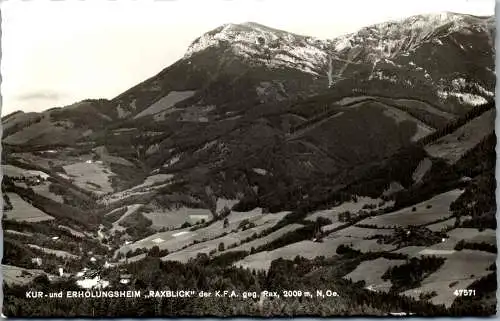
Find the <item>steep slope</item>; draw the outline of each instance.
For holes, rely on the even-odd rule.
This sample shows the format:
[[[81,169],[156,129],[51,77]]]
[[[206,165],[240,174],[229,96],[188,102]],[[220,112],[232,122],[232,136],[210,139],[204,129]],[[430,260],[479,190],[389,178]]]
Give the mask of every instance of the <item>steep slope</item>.
[[[109,101],[85,102],[77,106],[48,111],[39,124],[32,124],[40,117],[32,114],[21,117],[16,127],[11,119],[7,124],[7,134],[3,144],[75,144],[78,140],[90,157],[109,163],[112,171],[115,191],[132,187],[154,173],[174,175],[175,181],[182,182],[196,197],[207,198],[205,187],[209,186],[214,197],[272,199],[273,207],[288,207],[288,196],[276,197],[273,187],[281,186],[278,193],[327,178],[329,188],[341,183],[347,172],[390,156],[403,147],[438,130],[477,104],[492,98],[493,78],[492,19],[450,13],[415,16],[402,20],[366,27],[354,33],[327,42],[274,29],[251,22],[240,24],[227,24],[206,33],[193,42],[182,59],[158,74]],[[54,120],[66,121],[68,126],[60,127]],[[265,170],[265,175],[255,174],[254,168]],[[98,150],[107,150],[104,158]],[[328,90],[328,73],[332,82]],[[87,121],[75,121],[84,116]]]
[[[278,91],[280,95],[273,95],[273,101],[280,96],[284,99],[314,92],[313,81],[325,66],[327,53],[321,48],[325,46],[324,42],[308,37],[296,35],[249,22],[242,24],[227,24],[210,31],[195,40],[187,50],[183,58],[154,77],[149,79],[114,99],[123,118],[138,113],[164,98],[172,91],[180,92],[195,91],[196,93],[181,106],[194,105],[204,106],[213,105],[219,107],[215,112],[222,114],[220,110],[227,104],[238,101],[240,106],[236,109],[247,108],[268,100],[267,96]],[[243,97],[247,102],[242,105]]]
[[[472,106],[492,100],[495,79],[494,70],[494,19],[449,13],[417,16],[367,27],[355,33],[330,40],[320,40],[266,27],[252,22],[240,24],[226,24],[203,35],[192,43],[183,58],[153,77],[132,88],[110,101],[98,101],[91,104],[99,109],[97,115],[91,107],[63,108],[58,114],[61,121],[95,114],[94,121],[103,117],[123,120],[123,124],[113,121],[113,128],[125,127],[129,119],[136,119],[140,125],[155,123],[172,120],[187,122],[204,122],[216,119],[233,117],[264,103],[268,108],[276,108],[275,103],[304,98],[324,91],[329,83],[338,98],[363,93],[371,95],[419,99],[454,114],[462,114]],[[9,141],[22,142],[27,140],[14,137]],[[32,131],[40,132],[40,124]]]
[[[362,87],[363,90],[375,93],[391,95],[386,89],[391,88],[392,94],[412,96],[438,105],[443,109],[456,113],[466,112],[470,107],[492,100],[495,83],[494,65],[495,57],[493,40],[495,39],[495,20],[491,17],[477,17],[468,15],[449,13],[414,16],[400,21],[394,21],[366,27],[356,33],[337,38],[332,42],[335,49],[332,72],[333,80],[338,79],[335,85],[344,87],[343,78],[350,78],[345,83],[345,87]],[[363,80],[379,79],[380,83],[373,88],[373,82],[363,84]],[[345,65],[344,59],[351,62],[346,68],[339,68]],[[353,75],[357,75],[357,81],[353,83]]]
[[[326,54],[327,44],[325,41],[270,28],[253,22],[249,22],[241,24],[226,24],[210,32],[195,40],[186,53],[185,58],[189,58],[202,51],[212,47],[221,47],[229,45],[233,53],[246,59],[253,63],[263,64],[270,68],[291,68],[315,75],[319,75],[327,62],[327,58]]]
[[[108,109],[109,101],[101,99],[102,100],[85,100],[75,104],[61,108],[53,108],[41,113],[25,113],[21,111],[2,117],[3,132],[2,143],[20,148],[46,147],[60,145],[67,146],[71,146],[84,141],[93,133],[102,130],[109,124],[113,122],[112,115],[108,114]]]

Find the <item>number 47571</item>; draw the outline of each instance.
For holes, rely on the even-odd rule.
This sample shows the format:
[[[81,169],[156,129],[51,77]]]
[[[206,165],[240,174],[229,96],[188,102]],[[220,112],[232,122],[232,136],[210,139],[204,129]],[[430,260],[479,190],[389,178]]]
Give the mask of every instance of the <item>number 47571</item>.
[[[457,289],[454,291],[454,295],[457,296],[474,296],[476,295],[476,291],[472,289]]]

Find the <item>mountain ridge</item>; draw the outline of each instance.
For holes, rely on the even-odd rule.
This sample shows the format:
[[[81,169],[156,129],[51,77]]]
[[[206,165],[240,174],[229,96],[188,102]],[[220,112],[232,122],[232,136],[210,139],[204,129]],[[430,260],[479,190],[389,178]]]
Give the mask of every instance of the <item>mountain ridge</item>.
[[[188,47],[184,56],[180,59],[157,74],[141,82],[137,85],[125,91],[110,99],[105,99],[109,101],[114,101],[118,100],[133,89],[165,72],[173,66],[177,65],[187,58],[191,57],[197,51],[190,49],[197,40],[207,34],[209,34],[215,30],[223,29],[229,26],[247,26],[264,29],[264,30],[287,34],[293,37],[297,37],[305,39],[310,39],[308,42],[320,44],[318,47],[324,47],[319,51],[314,50],[317,56],[314,60],[317,60],[316,64],[320,66],[321,72],[313,72],[314,76],[325,77],[326,79],[328,61],[327,57],[329,53],[334,52],[337,44],[346,42],[346,38],[359,33],[360,31],[378,26],[381,26],[394,23],[400,23],[411,20],[417,19],[420,17],[436,17],[451,16],[456,18],[453,20],[459,20],[465,17],[483,18],[487,20],[495,20],[495,16],[476,16],[462,13],[446,12],[421,14],[374,24],[361,28],[354,32],[348,33],[334,37],[322,39],[305,35],[301,35],[266,26],[257,22],[249,21],[238,23],[226,23],[204,34],[196,39]],[[350,61],[349,57],[344,58],[338,57],[339,61],[344,60],[343,66]],[[311,73],[310,64],[302,68]],[[344,43],[342,50],[346,48]],[[325,54],[320,51],[327,51]],[[66,106],[57,108],[66,108]],[[94,100],[101,100],[99,99],[91,99]]]

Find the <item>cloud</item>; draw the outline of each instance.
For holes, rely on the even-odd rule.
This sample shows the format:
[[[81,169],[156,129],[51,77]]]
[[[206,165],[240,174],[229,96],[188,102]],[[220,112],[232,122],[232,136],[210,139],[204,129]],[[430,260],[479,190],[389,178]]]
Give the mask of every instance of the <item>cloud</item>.
[[[16,96],[16,99],[20,101],[39,100],[57,101],[66,96],[64,93],[60,93],[52,91],[41,90],[39,91],[28,92],[26,93],[20,94]]]

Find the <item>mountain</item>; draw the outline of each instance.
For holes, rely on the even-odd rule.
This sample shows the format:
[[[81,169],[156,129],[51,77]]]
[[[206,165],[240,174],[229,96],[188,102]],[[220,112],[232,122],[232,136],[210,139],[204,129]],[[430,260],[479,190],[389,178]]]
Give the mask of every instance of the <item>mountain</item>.
[[[112,99],[87,100],[62,108],[54,108],[41,113],[17,112],[3,117],[3,185],[6,238],[9,244],[7,265],[33,269],[35,263],[14,259],[15,253],[44,256],[51,264],[42,266],[45,272],[54,274],[54,265],[63,264],[61,259],[42,252],[40,248],[68,252],[81,258],[66,264],[72,272],[89,265],[88,249],[107,261],[127,266],[124,256],[134,262],[149,256],[189,264],[232,265],[271,271],[284,267],[301,282],[317,282],[329,274],[337,282],[348,275],[353,279],[363,264],[375,259],[387,273],[362,282],[389,282],[391,300],[418,291],[438,289],[436,281],[426,283],[435,273],[454,274],[448,262],[480,259],[480,265],[466,265],[463,289],[487,276],[496,226],[494,190],[495,143],[494,124],[495,115],[494,18],[448,13],[421,15],[365,27],[354,33],[327,40],[293,34],[254,23],[225,24],[200,36],[189,46],[184,57],[152,77]],[[323,261],[304,276],[279,258],[289,261],[299,255],[310,261],[319,256],[333,257],[337,270]],[[454,297],[438,291],[438,295],[422,301],[462,315],[471,311],[453,304]],[[399,280],[390,260],[406,260],[401,269],[425,269],[413,282]],[[445,260],[419,261],[421,253],[433,253]],[[368,289],[356,282],[356,301]],[[49,240],[53,234],[64,235],[65,244]],[[469,250],[454,250],[459,241]],[[265,282],[281,284],[276,275]],[[140,266],[128,267],[143,275]]]

